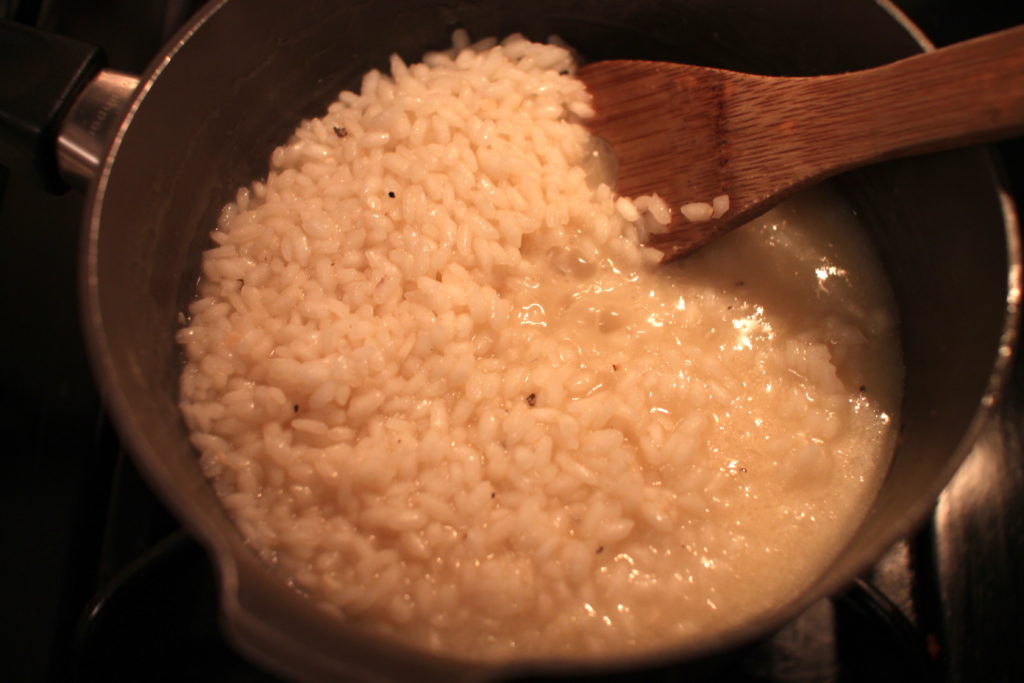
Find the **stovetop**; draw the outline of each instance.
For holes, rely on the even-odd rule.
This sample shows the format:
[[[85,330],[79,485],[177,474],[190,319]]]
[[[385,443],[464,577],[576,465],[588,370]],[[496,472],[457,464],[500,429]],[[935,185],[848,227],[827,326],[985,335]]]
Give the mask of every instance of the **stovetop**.
[[[76,299],[77,233],[83,199],[73,193],[56,198],[42,193],[27,175],[0,165],[0,229],[3,239],[0,297],[8,324],[2,338],[0,437],[5,445],[0,473],[0,580],[6,615],[0,623],[4,681],[116,680],[276,681],[234,653],[217,628],[215,579],[206,557],[148,489],[127,458],[101,408],[81,340]],[[932,519],[919,533],[895,545],[877,565],[844,593],[818,603],[772,638],[742,651],[715,679],[772,683],[883,681],[1024,681],[1024,636],[1024,495],[1024,363],[1019,355],[1006,403],[938,503]],[[0,16],[64,33],[105,47],[111,66],[130,72],[140,72],[165,39],[202,3],[195,0],[149,0],[127,3],[110,0],[0,0]],[[990,0],[970,3],[953,0],[902,0],[897,2],[939,46],[1024,22],[1024,5]],[[1024,207],[1024,139],[996,146],[1019,207]],[[643,680],[679,680],[671,668],[643,672]],[[0,147],[0,159],[13,159],[11,151]]]

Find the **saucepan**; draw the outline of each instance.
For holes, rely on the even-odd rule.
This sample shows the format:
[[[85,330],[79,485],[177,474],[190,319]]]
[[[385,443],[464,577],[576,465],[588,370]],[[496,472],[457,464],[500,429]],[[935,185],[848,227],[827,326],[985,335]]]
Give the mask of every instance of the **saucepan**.
[[[220,208],[239,187],[263,176],[271,149],[285,141],[300,119],[320,114],[340,89],[353,87],[368,68],[386,68],[389,54],[396,51],[408,61],[446,44],[456,27],[478,37],[521,32],[537,40],[557,33],[588,59],[623,58],[665,59],[766,74],[809,75],[871,67],[929,48],[922,36],[887,0],[671,0],[520,0],[514,4],[490,0],[219,0],[202,9],[138,78],[97,70],[93,57],[51,53],[54,64],[69,59],[77,79],[39,113],[42,123],[21,126],[21,134],[43,136],[36,149],[53,185],[67,180],[88,192],[81,248],[81,304],[91,358],[107,407],[142,473],[191,532],[205,545],[219,573],[222,625],[238,650],[269,669],[292,678],[314,680],[476,680],[532,672],[554,673],[620,670],[673,661],[698,671],[705,662],[776,629],[817,599],[839,590],[924,519],[1000,399],[1015,342],[1020,270],[1016,217],[986,149],[974,148],[879,165],[842,176],[835,183],[856,208],[881,257],[898,299],[906,374],[901,430],[896,455],[868,515],[834,562],[805,592],[770,615],[734,628],[711,642],[640,657],[491,666],[433,655],[361,633],[289,586],[244,543],[202,474],[177,409],[178,379],[183,360],[173,337],[195,287],[201,255]],[[24,79],[48,78],[44,64],[29,60]],[[58,157],[61,177],[52,173]]]

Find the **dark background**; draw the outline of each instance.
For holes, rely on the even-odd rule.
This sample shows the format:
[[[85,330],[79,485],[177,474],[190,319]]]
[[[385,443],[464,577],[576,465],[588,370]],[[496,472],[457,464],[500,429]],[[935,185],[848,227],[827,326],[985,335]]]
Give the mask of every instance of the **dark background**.
[[[0,679],[11,681],[59,681],[91,676],[80,668],[89,636],[80,632],[98,593],[148,550],[138,539],[167,537],[180,544],[175,524],[149,495],[118,447],[116,436],[103,414],[81,342],[76,300],[77,227],[84,200],[74,192],[56,198],[41,193],[21,167],[17,153],[0,145],[0,237],[0,310],[7,322],[0,333],[0,610]],[[167,37],[201,3],[190,0],[112,1],[0,0],[0,16],[60,32],[105,47],[111,67],[138,74]],[[1024,3],[1017,0],[901,0],[897,2],[937,45],[943,45],[1024,22]],[[1024,642],[1015,613],[1019,593],[985,595],[979,593],[1004,616],[986,617],[989,629],[1010,629],[990,642],[972,642],[970,655],[956,655],[956,641],[935,680],[983,680],[972,675],[971,662],[988,661],[984,680],[1011,680],[1024,674],[1016,643]],[[1024,204],[1024,139],[995,146],[1020,207]],[[1020,526],[1009,529],[999,558],[1008,567],[1021,567]],[[166,666],[165,675],[138,672],[141,680],[191,678],[187,664]],[[263,676],[239,664],[208,680],[254,680]],[[118,39],[125,31],[134,35],[128,46]]]

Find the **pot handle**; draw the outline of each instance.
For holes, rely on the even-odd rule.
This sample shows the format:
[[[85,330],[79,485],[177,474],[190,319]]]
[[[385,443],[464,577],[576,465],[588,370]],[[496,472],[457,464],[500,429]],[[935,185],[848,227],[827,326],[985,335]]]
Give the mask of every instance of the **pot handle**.
[[[44,187],[52,193],[61,194],[71,186],[84,189],[95,174],[108,144],[122,117],[138,84],[136,77],[101,68],[106,61],[100,48],[68,38],[48,33],[4,19],[0,23],[0,139],[13,148],[27,153]]]
[[[71,39],[42,32],[27,26],[4,20],[0,24],[0,137],[15,148],[30,152],[34,166],[47,190],[61,194],[69,187],[60,175],[57,163],[56,145],[60,124],[73,101],[101,68],[106,59],[98,48]]]

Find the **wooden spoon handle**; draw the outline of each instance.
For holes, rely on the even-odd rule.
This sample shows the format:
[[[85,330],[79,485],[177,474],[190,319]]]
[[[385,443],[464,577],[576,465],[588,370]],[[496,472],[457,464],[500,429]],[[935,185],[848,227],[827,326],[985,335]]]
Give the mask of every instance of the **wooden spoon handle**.
[[[793,106],[815,111],[800,136],[802,148],[808,153],[807,161],[830,173],[887,159],[930,152],[1024,134],[1024,25],[872,69],[840,75],[793,80]]]

